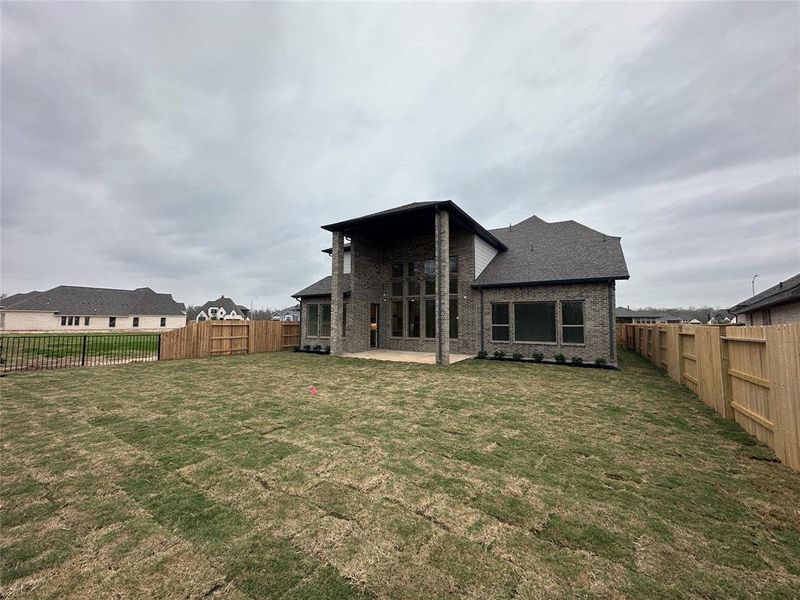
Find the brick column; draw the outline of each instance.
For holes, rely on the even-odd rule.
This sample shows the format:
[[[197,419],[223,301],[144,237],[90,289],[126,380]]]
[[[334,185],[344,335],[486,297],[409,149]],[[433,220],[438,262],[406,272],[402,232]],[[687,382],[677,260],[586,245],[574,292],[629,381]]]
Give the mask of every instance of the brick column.
[[[343,350],[342,312],[343,302],[343,289],[344,251],[344,237],[342,232],[335,230],[332,234],[332,271],[331,294],[331,323],[330,346],[332,355],[337,355],[342,354]]]
[[[441,365],[449,365],[449,215],[447,211],[437,210],[435,217],[435,269],[436,277],[435,281],[436,301],[436,364]]]

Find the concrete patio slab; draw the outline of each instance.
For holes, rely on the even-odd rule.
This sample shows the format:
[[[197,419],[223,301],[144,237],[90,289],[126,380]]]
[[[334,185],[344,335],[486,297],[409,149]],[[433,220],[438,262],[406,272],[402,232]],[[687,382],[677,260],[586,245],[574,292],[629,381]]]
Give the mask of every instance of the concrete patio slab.
[[[348,358],[358,358],[375,360],[429,364],[436,364],[436,357],[435,353],[418,352],[410,351],[401,351],[381,349],[373,349],[368,351],[351,353],[343,353],[341,356]],[[473,355],[459,354],[454,354],[450,353],[450,364],[473,358]]]

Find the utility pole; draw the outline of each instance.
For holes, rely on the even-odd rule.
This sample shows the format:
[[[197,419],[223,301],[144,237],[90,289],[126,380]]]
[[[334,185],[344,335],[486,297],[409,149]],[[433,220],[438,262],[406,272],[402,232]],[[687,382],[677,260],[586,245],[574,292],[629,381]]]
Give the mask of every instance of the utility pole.
[[[250,314],[248,316],[249,320],[253,320],[253,304],[255,299],[258,299],[258,297],[252,297],[251,300]]]
[[[758,276],[758,274],[755,274],[752,279],[751,283],[752,287],[752,294],[754,297],[755,293],[755,288],[754,286],[755,278],[759,277]]]

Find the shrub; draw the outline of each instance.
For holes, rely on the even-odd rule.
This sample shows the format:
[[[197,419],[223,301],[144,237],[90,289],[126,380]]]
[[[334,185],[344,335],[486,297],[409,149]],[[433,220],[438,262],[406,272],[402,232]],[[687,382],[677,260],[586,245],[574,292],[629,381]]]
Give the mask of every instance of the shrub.
[[[564,354],[560,353],[554,356],[555,361],[560,364],[564,364],[566,362],[566,358]]]
[[[313,350],[319,352],[322,348],[323,347],[319,344],[313,346]]]
[[[479,359],[483,359],[487,358],[488,354],[488,352],[484,350],[482,350],[478,352],[477,357]]]
[[[603,366],[607,365],[607,361],[604,357],[599,357],[594,360],[594,364],[598,366]]]
[[[522,353],[516,352],[512,354],[512,359],[515,361],[521,361],[523,357]]]
[[[583,361],[582,357],[576,356],[572,356],[570,360],[572,364],[577,366],[582,364],[584,362]]]
[[[298,345],[295,345],[293,349],[294,352],[300,352],[302,349],[302,347]]]
[[[542,362],[544,357],[543,353],[539,352],[534,352],[533,351],[532,356],[533,361],[537,363],[541,363]]]
[[[325,345],[327,346],[324,346],[323,351],[325,354],[330,354],[330,350],[331,350],[329,345]]]
[[[499,359],[501,359],[505,357],[505,352],[501,350],[498,350],[494,352],[494,358]]]
[[[311,350],[311,346],[309,344],[305,344],[303,347],[303,350],[307,352],[309,352]]]

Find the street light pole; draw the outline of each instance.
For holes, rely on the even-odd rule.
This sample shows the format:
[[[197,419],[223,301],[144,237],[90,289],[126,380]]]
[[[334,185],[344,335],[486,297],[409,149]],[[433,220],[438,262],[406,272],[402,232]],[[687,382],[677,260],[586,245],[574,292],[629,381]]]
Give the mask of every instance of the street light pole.
[[[258,298],[259,297],[252,297],[251,300],[250,315],[249,316],[250,320],[253,320],[253,315],[252,317],[253,310],[253,306],[254,300]]]
[[[752,294],[754,297],[755,293],[755,288],[754,286],[755,278],[759,277],[758,276],[758,274],[755,274],[752,279],[751,283],[752,287]]]

